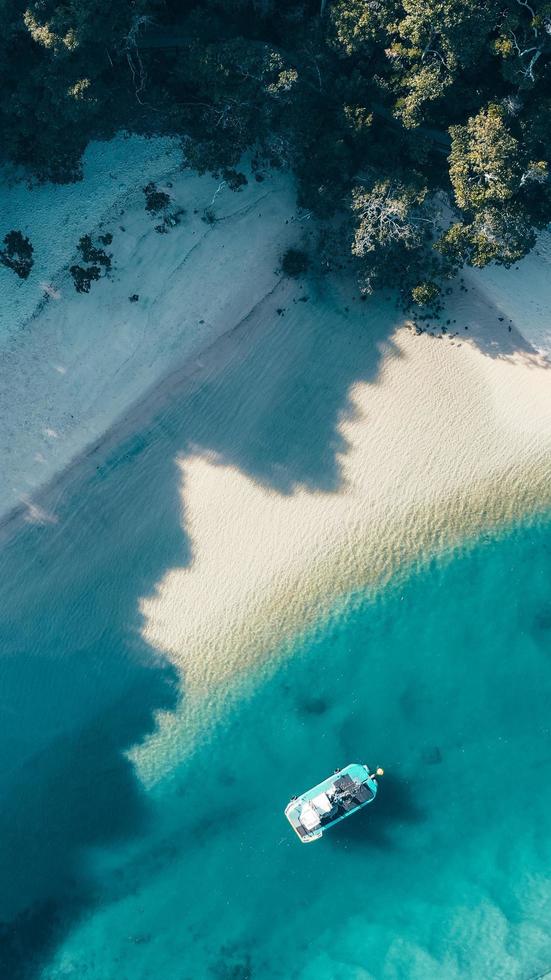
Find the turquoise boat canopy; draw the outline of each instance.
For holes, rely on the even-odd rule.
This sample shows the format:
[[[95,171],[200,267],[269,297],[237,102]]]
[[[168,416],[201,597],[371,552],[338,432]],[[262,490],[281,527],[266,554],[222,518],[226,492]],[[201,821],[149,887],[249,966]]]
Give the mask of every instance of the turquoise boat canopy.
[[[366,764],[351,763],[289,802],[285,810],[286,817],[302,842],[306,843],[320,838],[325,830],[344,819],[374,800],[378,788],[377,777],[383,774],[383,769],[378,769],[372,774]]]

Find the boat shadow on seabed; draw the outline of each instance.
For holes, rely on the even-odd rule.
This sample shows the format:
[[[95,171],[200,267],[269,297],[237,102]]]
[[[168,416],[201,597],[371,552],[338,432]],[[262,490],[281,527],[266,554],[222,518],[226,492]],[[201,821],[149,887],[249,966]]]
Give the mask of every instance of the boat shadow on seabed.
[[[425,818],[424,812],[415,801],[412,782],[387,772],[381,781],[377,797],[372,806],[363,808],[348,819],[344,820],[331,829],[324,838],[329,846],[342,848],[362,846],[389,849],[399,847],[393,836],[393,830],[407,824],[418,824],[424,822]]]

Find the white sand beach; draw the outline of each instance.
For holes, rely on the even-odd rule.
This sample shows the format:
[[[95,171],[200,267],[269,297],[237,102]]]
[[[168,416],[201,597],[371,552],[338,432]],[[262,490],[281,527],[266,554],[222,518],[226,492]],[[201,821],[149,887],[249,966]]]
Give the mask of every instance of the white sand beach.
[[[551,369],[541,322],[532,325],[530,303],[539,288],[539,257],[527,260],[513,301],[497,305],[495,278],[469,275],[467,292],[457,289],[449,299],[447,336],[436,327],[418,336],[384,297],[362,302],[354,288],[308,278],[301,282],[284,281],[276,270],[284,248],[305,234],[289,177],[276,174],[237,193],[173,167],[159,181],[187,211],[183,222],[166,235],[157,235],[143,207],[142,180],[101,217],[102,229],[113,231],[114,276],[93,285],[90,295],[78,296],[62,270],[52,281],[55,297],[4,342],[1,369],[0,441],[4,461],[0,490],[0,508],[7,515],[15,506],[26,520],[55,520],[56,489],[39,490],[91,445],[98,447],[94,459],[101,463],[103,433],[110,452],[126,432],[139,430],[156,451],[141,462],[145,480],[161,482],[168,466],[180,496],[182,538],[189,539],[191,561],[168,569],[151,593],[138,599],[147,644],[178,666],[186,696],[181,715],[160,718],[157,736],[135,753],[145,778],[153,778],[182,747],[205,710],[216,708],[216,690],[228,691],[227,682],[279,654],[297,630],[307,629],[355,590],[377,585],[415,560],[448,547],[485,527],[490,530],[551,505]],[[217,221],[211,226],[201,219],[214,196]]]

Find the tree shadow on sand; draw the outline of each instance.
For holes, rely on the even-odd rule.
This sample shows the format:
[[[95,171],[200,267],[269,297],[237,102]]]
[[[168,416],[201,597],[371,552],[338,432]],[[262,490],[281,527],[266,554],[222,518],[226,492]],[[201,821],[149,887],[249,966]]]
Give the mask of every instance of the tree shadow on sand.
[[[471,282],[468,288],[455,286],[453,293],[440,320],[429,326],[429,330],[438,332],[445,323],[449,339],[455,343],[468,341],[474,344],[484,355],[493,359],[514,361],[528,367],[551,370],[551,358],[542,355],[520,331],[514,320],[491,302],[476,283]],[[465,289],[469,296],[467,305],[462,302],[460,289]]]

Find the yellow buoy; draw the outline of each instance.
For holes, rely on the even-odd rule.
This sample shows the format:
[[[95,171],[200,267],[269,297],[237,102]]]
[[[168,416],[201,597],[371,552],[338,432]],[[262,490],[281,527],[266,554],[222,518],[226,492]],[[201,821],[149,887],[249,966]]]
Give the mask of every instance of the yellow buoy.
[[[376,775],[378,776],[382,776],[384,773],[384,769],[380,767],[378,767],[376,771]]]

